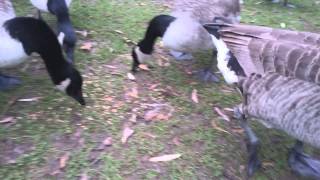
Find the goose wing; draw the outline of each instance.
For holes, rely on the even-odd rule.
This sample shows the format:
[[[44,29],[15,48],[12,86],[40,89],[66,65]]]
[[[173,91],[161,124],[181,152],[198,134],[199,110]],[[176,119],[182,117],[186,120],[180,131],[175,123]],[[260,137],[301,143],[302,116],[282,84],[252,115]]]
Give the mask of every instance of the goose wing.
[[[239,63],[247,75],[254,73],[262,74],[266,72],[277,72],[285,76],[289,76],[320,84],[320,52],[317,50],[320,46],[320,35],[315,33],[291,31],[258,26],[244,25],[236,25],[224,25],[218,32],[220,36],[237,59]]]

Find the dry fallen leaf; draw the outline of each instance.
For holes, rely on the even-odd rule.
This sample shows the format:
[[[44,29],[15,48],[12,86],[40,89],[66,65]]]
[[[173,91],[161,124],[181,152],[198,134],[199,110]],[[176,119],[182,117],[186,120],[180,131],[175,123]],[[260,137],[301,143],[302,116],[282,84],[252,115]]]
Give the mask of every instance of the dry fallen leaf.
[[[129,127],[125,127],[123,131],[121,140],[122,144],[123,144],[127,143],[128,139],[128,138],[132,136],[134,132],[134,130]]]
[[[34,97],[32,98],[19,99],[16,101],[21,102],[28,102],[37,101],[43,97]]]
[[[74,31],[77,33],[83,36],[83,37],[87,37],[88,36],[88,32],[85,30],[81,31]]]
[[[182,145],[181,144],[179,137],[175,136],[172,141],[176,146]]]
[[[0,122],[1,124],[13,122],[14,118],[15,117],[10,116],[8,117],[7,117],[1,120]]]
[[[117,67],[115,66],[109,65],[105,65],[105,67],[112,69],[117,69]]]
[[[144,118],[146,121],[150,121],[154,119],[154,118],[158,116],[159,112],[159,110],[158,109],[155,109],[151,110],[145,113]]]
[[[59,164],[59,168],[62,169],[66,166],[67,162],[69,159],[69,153],[65,153],[60,159]]]
[[[174,160],[182,156],[180,155],[182,154],[171,154],[169,155],[164,155],[156,157],[153,157],[148,160],[151,162],[165,162]]]
[[[128,97],[129,96],[135,98],[139,98],[138,91],[136,87],[134,87],[131,89],[132,90],[126,93]]]
[[[82,173],[81,178],[80,176],[80,180],[88,180],[89,178],[87,174],[86,173]]]
[[[143,135],[150,138],[154,138],[153,139],[157,137],[157,136],[151,133],[147,132],[142,132]]]
[[[129,120],[130,122],[135,123],[137,122],[137,115],[136,114],[132,114]]]
[[[103,141],[103,145],[107,146],[111,146],[112,144],[112,137],[108,137]]]
[[[129,80],[134,80],[132,81],[136,80],[135,76],[131,73],[127,73],[127,76]]]
[[[221,111],[218,107],[214,107],[214,109],[218,115],[222,117],[224,120],[229,121],[230,121],[229,115],[228,117],[222,110]]]
[[[125,34],[121,31],[119,30],[115,30],[113,31],[119,34]]]
[[[197,92],[197,90],[195,89],[193,89],[191,96],[192,101],[196,103],[199,103]]]
[[[146,71],[150,71],[149,67],[145,64],[141,64],[140,63],[139,68]]]
[[[82,50],[90,51],[92,49],[93,45],[93,43],[91,42],[84,42],[80,47],[81,51]]]
[[[232,134],[222,128],[218,126],[214,120],[212,120],[211,123],[212,127],[217,130],[228,134]]]

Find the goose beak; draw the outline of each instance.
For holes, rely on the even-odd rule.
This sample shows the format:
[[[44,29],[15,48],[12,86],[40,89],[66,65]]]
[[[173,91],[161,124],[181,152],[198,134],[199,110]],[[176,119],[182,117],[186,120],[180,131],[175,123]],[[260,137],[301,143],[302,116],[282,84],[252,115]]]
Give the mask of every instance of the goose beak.
[[[220,27],[215,24],[204,24],[203,27],[207,30],[209,34],[214,35],[218,40],[220,36],[219,31]]]
[[[81,91],[76,94],[71,96],[73,98],[83,106],[87,105],[86,104],[85,100],[84,100],[82,92]]]

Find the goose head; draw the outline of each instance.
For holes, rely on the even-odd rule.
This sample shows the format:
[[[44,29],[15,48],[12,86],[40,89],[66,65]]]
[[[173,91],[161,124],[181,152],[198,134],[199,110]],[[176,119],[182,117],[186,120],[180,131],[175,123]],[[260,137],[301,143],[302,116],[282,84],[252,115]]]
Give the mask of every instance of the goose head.
[[[82,105],[85,105],[85,101],[83,97],[82,88],[83,80],[80,74],[76,69],[71,66],[70,66],[71,68],[61,80],[57,80],[55,83],[57,89],[65,93],[74,99]]]

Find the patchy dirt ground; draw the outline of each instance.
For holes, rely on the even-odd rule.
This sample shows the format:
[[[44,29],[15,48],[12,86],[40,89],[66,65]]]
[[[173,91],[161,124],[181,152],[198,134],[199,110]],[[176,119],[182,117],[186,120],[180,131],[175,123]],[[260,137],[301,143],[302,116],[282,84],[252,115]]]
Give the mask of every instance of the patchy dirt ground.
[[[17,69],[9,70],[8,74],[20,76],[24,82],[24,86],[9,92],[5,92],[0,95],[1,108],[0,129],[0,179],[173,179],[246,179],[246,148],[244,134],[236,121],[232,119],[230,109],[241,100],[235,91],[223,83],[215,84],[203,84],[193,77],[192,72],[208,64],[211,56],[204,52],[195,56],[196,61],[176,62],[169,57],[166,50],[158,43],[155,55],[149,67],[135,74],[130,74],[131,62],[130,51],[132,44],[142,37],[146,23],[150,18],[159,13],[166,13],[169,6],[166,2],[161,6],[153,1],[142,0],[136,1],[126,0],[122,1],[114,0],[81,0],[73,2],[71,13],[80,40],[76,54],[77,67],[81,70],[85,80],[84,86],[86,99],[89,104],[85,107],[80,107],[72,100],[53,89],[41,60],[35,58]],[[293,29],[317,31],[320,23],[317,1],[292,1],[298,8],[289,9],[263,1],[247,0],[243,9],[243,22],[261,24],[280,28],[280,23],[285,23],[287,27]],[[252,179],[301,179],[290,172],[287,165],[287,151],[294,141],[282,133],[266,129],[261,125],[253,123],[254,128],[262,142],[260,157],[263,162],[263,168]],[[13,0],[19,15],[31,14],[32,9],[28,2]],[[151,157],[158,157],[162,160],[172,160],[165,162],[150,162]],[[45,14],[46,19],[54,26],[54,17]],[[308,147],[307,151],[312,154],[318,154],[316,150]],[[174,155],[177,159],[170,159],[164,155]],[[231,119],[222,117],[221,112]]]

